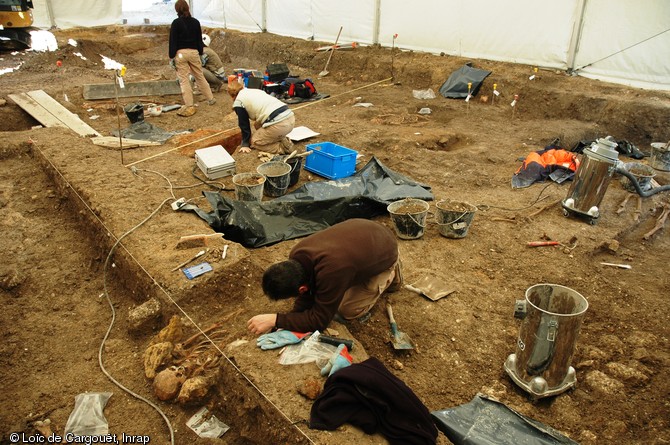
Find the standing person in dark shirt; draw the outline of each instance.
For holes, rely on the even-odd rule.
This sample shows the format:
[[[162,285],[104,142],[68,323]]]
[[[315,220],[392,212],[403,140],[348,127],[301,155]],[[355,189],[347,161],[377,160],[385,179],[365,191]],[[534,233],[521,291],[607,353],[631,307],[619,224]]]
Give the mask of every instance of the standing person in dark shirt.
[[[262,314],[252,317],[248,322],[248,329],[257,335],[278,328],[302,333],[325,329],[336,314],[347,321],[365,316],[384,292],[397,290],[402,284],[397,240],[394,233],[388,228],[378,223],[364,219],[349,219],[302,239],[291,251],[288,260],[270,266],[263,275],[262,284],[264,292],[273,300],[297,297],[291,312],[283,314]]]
[[[184,106],[179,110],[178,115],[187,117],[194,115],[197,111],[194,105],[194,95],[189,79],[189,74],[193,75],[196,84],[205,97],[209,105],[214,105],[216,101],[213,96],[211,89],[203,74],[201,57],[203,53],[203,46],[201,26],[199,21],[191,16],[188,4],[185,0],[178,0],[175,4],[175,10],[178,16],[171,24],[169,38],[169,56],[171,60],[171,65],[175,67],[179,81],[184,102]]]

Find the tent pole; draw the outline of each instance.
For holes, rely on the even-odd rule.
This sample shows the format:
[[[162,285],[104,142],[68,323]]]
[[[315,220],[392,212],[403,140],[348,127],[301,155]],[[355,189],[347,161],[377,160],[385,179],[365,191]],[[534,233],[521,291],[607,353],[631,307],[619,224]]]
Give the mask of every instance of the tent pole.
[[[262,0],[262,16],[261,20],[262,26],[262,32],[267,32],[267,0]]]
[[[52,0],[46,0],[47,10],[51,24],[51,29],[56,29],[56,24],[52,6],[51,1]]]
[[[577,0],[577,12],[578,12],[575,23],[573,27],[572,34],[569,46],[567,58],[567,72],[570,73],[574,72],[576,55],[579,45],[582,32],[584,18],[584,14],[586,7],[587,0]]]
[[[379,38],[380,34],[381,6],[381,0],[375,0],[375,14],[373,28],[372,44],[379,44],[380,42]]]

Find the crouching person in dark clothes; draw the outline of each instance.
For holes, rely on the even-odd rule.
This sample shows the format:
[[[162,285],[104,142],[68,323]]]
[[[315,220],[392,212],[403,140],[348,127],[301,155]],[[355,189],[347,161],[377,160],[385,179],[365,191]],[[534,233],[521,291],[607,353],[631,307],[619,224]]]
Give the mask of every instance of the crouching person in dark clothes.
[[[335,316],[350,320],[366,316],[382,294],[387,291],[391,292],[399,289],[402,283],[397,240],[392,230],[378,223],[364,219],[349,219],[304,238],[292,249],[287,260],[270,266],[263,275],[262,284],[264,293],[273,300],[296,297],[292,312],[286,313],[256,315],[248,321],[248,329],[255,334],[263,334],[276,328],[302,333],[324,330]]]

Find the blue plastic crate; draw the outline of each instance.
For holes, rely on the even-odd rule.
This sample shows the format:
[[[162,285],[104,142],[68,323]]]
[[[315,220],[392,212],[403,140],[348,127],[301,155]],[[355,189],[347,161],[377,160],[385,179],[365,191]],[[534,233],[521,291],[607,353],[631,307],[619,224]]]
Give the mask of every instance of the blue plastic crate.
[[[306,161],[304,169],[312,172],[329,179],[336,179],[350,176],[355,173],[357,151],[336,144],[331,142],[322,142],[320,143],[310,144],[306,146],[306,151],[311,151],[312,153],[306,157]]]

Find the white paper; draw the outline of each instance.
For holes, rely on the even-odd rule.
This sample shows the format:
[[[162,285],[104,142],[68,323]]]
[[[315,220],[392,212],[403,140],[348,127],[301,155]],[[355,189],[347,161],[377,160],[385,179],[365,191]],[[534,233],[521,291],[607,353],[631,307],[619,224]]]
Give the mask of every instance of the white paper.
[[[209,415],[209,410],[205,407],[203,407],[186,422],[186,425],[194,431],[199,437],[216,439],[220,437],[229,430],[229,426],[222,422],[213,415]]]
[[[299,141],[307,139],[316,136],[320,135],[320,133],[315,132],[308,128],[309,127],[302,126],[294,128],[287,136],[294,141]]]

